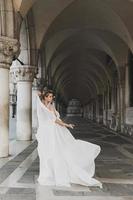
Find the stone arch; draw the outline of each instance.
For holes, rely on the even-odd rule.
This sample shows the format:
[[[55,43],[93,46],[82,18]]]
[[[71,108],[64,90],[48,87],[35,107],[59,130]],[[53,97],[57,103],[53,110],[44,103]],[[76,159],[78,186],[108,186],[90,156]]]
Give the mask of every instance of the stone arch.
[[[99,58],[98,55],[95,54],[97,53],[95,50],[95,52],[91,50],[88,49],[85,53],[82,49],[82,52],[78,51],[76,51],[72,54],[71,52],[67,52],[69,53],[64,55],[63,53],[58,55],[54,58],[53,59],[51,63],[51,76],[53,77],[56,72],[60,67],[61,69],[62,64],[64,67],[65,59],[66,61],[68,60],[72,57],[71,56],[77,56],[78,58],[79,54],[81,54],[79,55],[85,54],[85,59],[89,59],[87,60],[90,61],[96,65],[98,65],[104,73],[108,80],[111,81],[111,73],[110,69],[107,69],[106,66],[105,67],[103,61],[100,56]]]
[[[114,56],[118,56],[122,60],[124,57],[125,49],[128,49],[125,47],[127,46],[122,43],[124,51],[122,52],[121,57],[118,52],[118,49],[117,51],[117,55],[114,54],[114,52],[116,48],[114,47],[115,48],[111,50],[109,46],[106,45],[103,40],[100,40],[101,44],[102,45],[98,46],[99,40],[101,38],[95,37],[95,39],[95,43],[93,44],[92,42],[94,39],[92,40],[93,37],[89,37],[89,41],[91,41],[91,42],[86,43],[88,42],[83,40],[80,41],[79,37],[77,37],[77,41],[74,42],[74,44],[73,45],[71,41],[74,41],[75,39],[75,35],[71,38],[69,38],[64,41],[60,45],[55,51],[52,57],[50,62],[57,56],[59,55],[57,54],[62,54],[62,51],[65,54],[70,54],[71,51],[71,54],[81,48],[81,51],[83,51],[83,49],[87,49],[88,45],[90,49],[96,49],[96,50],[105,52],[105,54],[110,55],[110,57],[114,60],[116,68],[118,72],[119,76],[120,76],[119,70],[119,66],[120,60],[119,60]],[[48,66],[48,68],[51,67],[51,62]],[[78,45],[77,42],[78,41],[79,41]],[[70,50],[69,48],[70,45]],[[96,40],[97,38],[98,40]],[[106,71],[106,68],[105,69]]]
[[[86,28],[93,29],[106,30],[116,34],[117,35],[132,49],[133,48],[132,41],[132,31],[129,31],[129,28],[128,23],[125,19],[125,13],[122,13],[122,11],[118,3],[116,5],[116,1],[108,1],[108,2],[100,0],[101,1],[95,0],[93,2],[88,0],[84,2],[81,0],[77,0],[72,3],[64,10],[60,14],[53,22],[45,35],[45,41],[49,40],[57,31],[61,30],[74,29],[78,30],[79,26],[81,28],[80,29],[85,27]],[[132,3],[130,2],[126,2],[122,0],[121,5],[125,6],[125,8],[128,12],[128,13],[132,14]],[[93,16],[95,11],[95,19]],[[67,23],[66,24],[65,19],[67,19]],[[106,19],[103,17],[106,16]],[[115,20],[115,25],[114,23]]]

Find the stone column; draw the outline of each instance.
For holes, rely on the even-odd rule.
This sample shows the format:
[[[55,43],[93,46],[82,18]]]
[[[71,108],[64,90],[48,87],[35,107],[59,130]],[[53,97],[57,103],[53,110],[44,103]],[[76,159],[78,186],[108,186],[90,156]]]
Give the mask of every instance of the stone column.
[[[88,119],[91,120],[91,103],[89,103],[88,108]]]
[[[96,99],[96,122],[100,123],[99,122],[99,94]]]
[[[119,90],[120,94],[120,126],[122,133],[123,131],[124,127],[124,123],[125,119],[124,121],[125,115],[125,108],[124,104],[125,94],[125,84],[124,83],[120,83],[119,88],[120,92]]]
[[[108,111],[107,113],[108,109],[107,98],[107,92],[108,91],[104,92],[103,96],[104,100],[103,107],[103,123],[106,127],[107,125],[107,115]]]
[[[130,105],[129,98],[130,100],[129,95],[129,87],[130,89],[129,82],[129,67],[130,66],[126,65],[125,74],[125,105],[127,109]]]
[[[20,67],[14,67],[14,71],[17,82],[17,117],[16,130],[17,140],[31,140],[32,138],[32,84],[34,76],[34,71],[35,67],[24,65],[26,66]]]
[[[89,119],[89,103],[87,106],[87,119]]]
[[[9,154],[9,71],[13,58],[13,56],[17,54],[19,51],[18,52],[19,47],[18,42],[17,40],[6,37],[0,37],[0,157],[7,157]]]
[[[112,90],[111,94],[112,92],[111,101],[112,102],[111,107],[112,113],[115,113],[115,81],[112,86]]]
[[[93,120],[93,100],[91,100],[90,107],[90,119]]]
[[[60,106],[58,101],[56,104],[56,108],[59,112],[59,108]]]
[[[120,100],[119,98],[120,102],[119,102],[120,104],[119,105],[120,119],[120,128],[122,133],[124,129],[125,119],[125,71],[126,67],[124,66],[122,67],[120,67],[120,75],[119,90],[119,96]]]
[[[111,95],[112,93],[111,99],[111,103],[112,101],[111,106],[111,124],[110,128],[114,130],[116,130],[116,119],[117,111],[116,107],[117,109],[116,102],[116,97],[117,99],[116,90],[116,83],[115,79],[113,79],[112,86],[112,90]]]
[[[37,113],[37,107],[36,105],[37,101],[36,103],[37,97],[37,81],[35,78],[32,86],[32,131],[34,135],[37,131],[38,124]]]

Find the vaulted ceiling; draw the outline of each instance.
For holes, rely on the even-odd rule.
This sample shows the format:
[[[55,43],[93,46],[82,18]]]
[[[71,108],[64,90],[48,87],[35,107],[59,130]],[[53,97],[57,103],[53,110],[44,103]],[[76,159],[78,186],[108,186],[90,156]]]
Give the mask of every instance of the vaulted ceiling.
[[[44,49],[47,69],[50,70],[53,84],[58,93],[65,96],[64,99],[78,98],[84,104],[88,102],[92,98],[101,93],[106,88],[106,84],[109,80],[110,84],[113,78],[113,74],[116,70],[120,78],[119,70],[127,61],[127,56],[129,48],[133,53],[133,28],[132,24],[133,14],[133,2],[130,0],[59,0],[14,0],[15,8],[21,13],[22,17],[26,16],[28,12],[32,10],[35,28],[36,44],[37,49]],[[111,66],[107,67],[107,57],[111,58]]]

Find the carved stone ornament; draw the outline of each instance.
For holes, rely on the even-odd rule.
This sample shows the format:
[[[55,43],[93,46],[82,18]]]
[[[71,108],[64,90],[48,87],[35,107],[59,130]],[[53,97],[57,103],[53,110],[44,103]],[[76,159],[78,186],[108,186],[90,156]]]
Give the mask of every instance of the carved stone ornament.
[[[35,67],[33,66],[24,66],[22,67],[13,67],[13,69],[11,69],[10,73],[12,73],[12,75],[16,80],[17,81],[27,81],[32,82],[34,78],[35,74]]]
[[[17,39],[13,39],[8,37],[1,36],[0,39],[0,67],[7,68],[9,68],[12,62],[14,56],[18,57],[18,56],[20,52],[20,45]]]

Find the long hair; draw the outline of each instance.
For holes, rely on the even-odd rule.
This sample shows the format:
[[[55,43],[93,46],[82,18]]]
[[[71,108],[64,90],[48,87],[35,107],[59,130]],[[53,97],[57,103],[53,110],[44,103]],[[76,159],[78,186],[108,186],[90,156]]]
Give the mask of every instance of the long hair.
[[[53,90],[47,89],[48,90],[43,90],[42,95],[42,99],[45,99],[46,96],[47,98],[49,94],[53,94],[53,101],[55,97],[54,94]]]
[[[48,90],[50,89],[46,90],[43,90],[43,96],[44,98],[48,96],[49,94],[53,94],[54,97],[54,93],[53,90]]]

